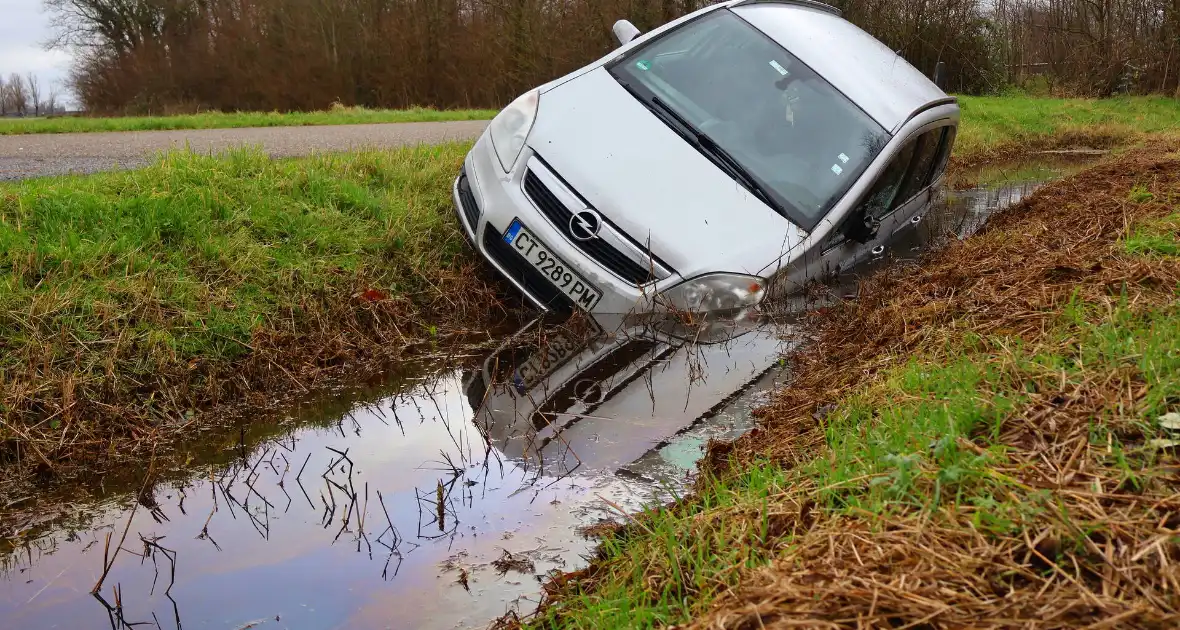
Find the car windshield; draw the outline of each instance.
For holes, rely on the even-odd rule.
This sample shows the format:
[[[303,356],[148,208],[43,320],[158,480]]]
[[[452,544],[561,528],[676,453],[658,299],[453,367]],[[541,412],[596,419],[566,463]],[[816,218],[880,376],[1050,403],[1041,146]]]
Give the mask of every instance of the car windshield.
[[[664,119],[701,149],[720,148],[788,218],[806,230],[812,230],[870,163],[891,136],[847,98],[773,40],[728,10],[720,9],[698,19],[628,54],[609,68],[613,76],[651,109],[672,110]]]

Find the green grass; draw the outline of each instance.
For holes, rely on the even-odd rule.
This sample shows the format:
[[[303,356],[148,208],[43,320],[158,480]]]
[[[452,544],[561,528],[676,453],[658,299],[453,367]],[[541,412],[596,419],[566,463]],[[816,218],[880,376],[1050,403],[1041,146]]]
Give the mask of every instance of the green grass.
[[[275,161],[258,151],[241,150],[217,158],[176,151],[144,169],[87,176],[38,179],[0,185],[0,348],[0,384],[29,369],[29,360],[73,368],[79,375],[102,370],[107,354],[132,348],[133,361],[119,367],[133,377],[149,376],[164,363],[233,360],[246,352],[256,331],[295,329],[322,304],[348,304],[357,289],[371,289],[412,302],[442,276],[465,251],[451,208],[450,184],[469,145],[447,145]]]
[[[1124,304],[1110,312],[1075,303],[1066,309],[1056,329],[1036,348],[1030,348],[1018,338],[999,336],[982,338],[969,333],[939,361],[912,359],[905,368],[894,371],[878,385],[844,401],[827,422],[827,441],[832,458],[811,464],[806,471],[820,487],[841,488],[823,494],[833,509],[879,514],[900,509],[931,509],[944,501],[980,503],[992,499],[992,486],[1008,482],[991,474],[991,467],[1004,459],[1001,448],[982,454],[961,448],[961,441],[980,437],[986,443],[998,440],[1002,423],[1044,391],[1075,391],[1096,373],[1119,373],[1131,359],[1135,371],[1145,377],[1149,393],[1142,414],[1145,422],[1165,413],[1165,400],[1180,393],[1180,359],[1173,350],[1180,346],[1180,307],[1138,314]],[[869,478],[867,485],[852,482]]]
[[[1126,239],[1127,249],[1131,254],[1152,254],[1164,256],[1180,256],[1180,210],[1159,221],[1139,227]]]
[[[1172,256],[1180,256],[1180,210],[1169,216],[1154,222],[1137,227],[1134,231],[1125,241],[1127,252],[1135,254],[1148,254]]]
[[[438,110],[426,108],[399,110],[370,109],[358,107],[343,107],[325,111],[280,113],[276,112],[212,112],[188,115],[129,117],[61,117],[28,119],[14,118],[0,118],[0,135],[51,133],[158,130],[325,125],[446,121],[463,120],[484,120],[492,118],[497,113],[493,110]]]
[[[1084,141],[1087,136],[1098,138],[1128,138],[1180,129],[1180,99],[1159,96],[1145,97],[1122,97],[1107,99],[1062,99],[1015,96],[998,96],[990,97],[958,96],[961,112],[961,125],[956,141],[956,153],[961,157],[975,157],[995,148],[1026,143],[1041,144],[1068,141],[1075,136]]]
[[[1180,256],[1180,206],[1176,206],[1174,212],[1167,216],[1133,226],[1131,232],[1123,241],[1126,251],[1132,254],[1154,256]],[[1128,195],[1128,200],[1133,203],[1145,203],[1155,200],[1155,195],[1145,186],[1141,184],[1132,188]],[[1175,199],[1164,199],[1164,203],[1173,203]]]

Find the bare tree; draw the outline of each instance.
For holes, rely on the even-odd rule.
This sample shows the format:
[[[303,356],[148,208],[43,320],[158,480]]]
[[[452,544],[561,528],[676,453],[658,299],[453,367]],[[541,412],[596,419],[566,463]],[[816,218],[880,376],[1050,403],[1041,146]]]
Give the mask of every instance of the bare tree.
[[[19,115],[25,115],[27,111],[27,101],[28,97],[22,77],[16,73],[12,73],[9,78],[7,87],[9,98],[10,111]]]
[[[26,76],[25,82],[28,98],[33,108],[35,116],[39,116],[41,112],[41,85],[35,73],[29,72]]]
[[[0,75],[0,116],[6,116],[8,112],[8,92],[6,83],[2,75]]]
[[[44,109],[48,115],[54,115],[58,113],[57,108],[58,108],[57,101],[58,97],[55,86],[51,83],[47,96]]]

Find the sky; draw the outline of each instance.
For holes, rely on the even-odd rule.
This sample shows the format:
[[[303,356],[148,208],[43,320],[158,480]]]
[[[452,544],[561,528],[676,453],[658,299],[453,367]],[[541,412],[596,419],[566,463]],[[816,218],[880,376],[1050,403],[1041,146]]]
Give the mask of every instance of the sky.
[[[65,84],[72,60],[71,55],[66,51],[60,50],[46,51],[42,45],[53,36],[50,15],[44,12],[41,0],[0,0],[0,75],[6,78],[15,71],[25,77],[30,71],[38,76],[44,92],[48,92],[49,85],[55,86],[60,98],[65,98],[68,107],[76,104],[68,96]]]

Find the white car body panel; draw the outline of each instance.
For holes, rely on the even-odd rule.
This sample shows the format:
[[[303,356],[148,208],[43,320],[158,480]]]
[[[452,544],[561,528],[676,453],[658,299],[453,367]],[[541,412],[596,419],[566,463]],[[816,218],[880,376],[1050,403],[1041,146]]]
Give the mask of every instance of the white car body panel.
[[[650,243],[651,251],[687,279],[717,269],[755,275],[779,252],[785,252],[801,240],[800,231],[714,165],[628,93],[602,68],[598,68],[545,94],[528,144],[562,177],[597,210],[639,242]]]

